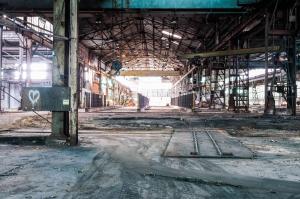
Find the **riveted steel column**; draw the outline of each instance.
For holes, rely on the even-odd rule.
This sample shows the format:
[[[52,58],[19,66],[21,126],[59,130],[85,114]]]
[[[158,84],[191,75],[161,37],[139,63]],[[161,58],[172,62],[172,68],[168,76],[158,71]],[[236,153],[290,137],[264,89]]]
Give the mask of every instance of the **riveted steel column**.
[[[67,86],[66,69],[67,68],[65,59],[66,53],[66,41],[61,39],[57,36],[65,37],[66,27],[65,14],[66,4],[65,0],[53,0],[53,33],[55,36],[53,39],[53,46],[54,54],[53,58],[52,81],[52,87],[58,87]],[[68,123],[69,125],[68,116],[68,112],[52,112],[52,135],[50,136],[61,139],[66,139],[68,134]]]
[[[70,119],[69,131],[70,139],[70,144],[75,146],[78,142],[78,77],[77,79],[78,73],[78,63],[77,59],[78,39],[78,0],[71,0],[70,3],[70,16],[69,21],[70,25],[69,26],[70,30],[69,49],[69,86],[71,90],[70,105],[71,110],[70,111],[69,115]]]
[[[0,113],[2,110],[2,99],[1,101],[2,93],[2,81],[4,77],[4,74],[2,74],[2,70],[3,72],[2,67],[3,67],[2,64],[2,45],[3,31],[3,27],[4,26],[0,25]]]

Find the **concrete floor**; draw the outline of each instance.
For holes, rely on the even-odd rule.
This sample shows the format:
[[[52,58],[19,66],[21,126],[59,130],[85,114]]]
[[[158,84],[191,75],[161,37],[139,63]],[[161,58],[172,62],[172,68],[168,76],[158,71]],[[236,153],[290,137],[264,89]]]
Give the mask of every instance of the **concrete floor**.
[[[0,198],[300,198],[300,145],[299,118],[279,117],[259,117],[255,115],[239,115],[215,113],[193,113],[181,112],[177,109],[159,107],[143,113],[136,113],[132,110],[122,109],[106,112],[80,113],[80,146],[76,147],[61,146],[57,147],[36,144],[36,143],[20,145],[0,144]],[[162,156],[172,135],[176,130],[181,131],[188,127],[199,128],[214,128],[224,131],[228,137],[236,138],[255,153],[256,157],[251,159],[166,158]],[[6,122],[0,124],[9,128],[18,128],[0,132],[0,137],[15,136],[24,136],[43,131],[46,136],[50,125],[40,126],[43,121],[28,113],[0,114],[0,121],[6,117]]]

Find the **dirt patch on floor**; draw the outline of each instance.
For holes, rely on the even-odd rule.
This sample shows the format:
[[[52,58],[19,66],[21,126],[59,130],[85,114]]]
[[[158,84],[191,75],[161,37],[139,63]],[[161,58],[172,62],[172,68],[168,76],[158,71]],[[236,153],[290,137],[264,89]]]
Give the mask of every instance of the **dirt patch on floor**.
[[[151,117],[140,116],[136,118],[136,113],[123,115],[121,119],[117,114],[108,116],[93,113],[80,115],[80,128],[89,130],[102,129],[103,131],[86,132],[80,135],[80,146],[72,147],[24,146],[0,145],[0,157],[2,161],[0,169],[0,198],[141,198],[254,198],[299,198],[299,184],[300,180],[299,165],[300,142],[298,131],[260,128],[252,128],[258,123],[269,127],[273,123],[283,126],[287,122],[291,126],[299,121],[286,119],[276,120],[265,118],[232,118],[186,115],[191,122],[183,121],[180,115],[176,114],[164,118],[153,112]],[[162,156],[171,136],[171,128],[185,130],[188,126],[203,128],[204,124],[216,126],[220,125],[244,144],[259,155],[255,158],[247,160],[243,159],[230,159],[166,158]],[[44,121],[37,116],[29,116],[21,119],[14,123],[16,127],[41,128]],[[161,132],[154,132],[155,128],[161,128]],[[233,129],[231,133],[229,129]]]
[[[46,114],[48,115],[43,115],[42,117],[38,116],[39,115],[23,117],[12,124],[12,127],[15,128],[47,128],[51,127],[51,124],[49,122],[53,121],[52,120],[51,114]],[[45,120],[47,119],[48,121]]]
[[[269,129],[256,129],[244,127],[243,128],[236,130],[238,129],[228,129],[227,131],[230,135],[240,137],[278,137],[282,138],[287,137],[295,137],[300,136],[300,131],[291,130],[287,130]]]

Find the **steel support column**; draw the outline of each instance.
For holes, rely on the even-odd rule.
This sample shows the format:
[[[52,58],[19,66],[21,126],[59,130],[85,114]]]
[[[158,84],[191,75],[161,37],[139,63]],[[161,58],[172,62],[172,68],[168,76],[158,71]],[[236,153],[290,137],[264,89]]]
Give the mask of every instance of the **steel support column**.
[[[296,101],[297,93],[296,95],[297,90],[296,79],[296,39],[294,35],[293,37],[289,38],[288,58],[289,62],[288,64],[287,77],[287,107],[289,114],[290,112],[292,116],[296,115]]]
[[[296,38],[299,31],[299,13],[300,1],[298,0],[297,0],[295,4],[295,21],[291,23],[290,30],[290,31],[294,33],[288,38],[288,47],[287,51],[288,55],[288,59],[287,82],[287,109],[294,117],[296,114],[296,110],[297,90],[296,79],[297,65],[296,67],[297,61]]]
[[[70,119],[69,131],[70,139],[70,144],[75,146],[78,142],[78,99],[79,95],[78,90],[78,63],[77,59],[78,39],[78,0],[71,0],[70,3],[70,11],[69,9],[70,14],[69,23],[70,23],[69,28],[70,28],[69,41],[69,65],[68,63],[69,69],[69,81],[68,83],[71,90],[70,102],[71,108],[69,115]]]
[[[31,83],[31,71],[32,55],[32,40],[30,38],[26,38],[25,40],[26,46],[26,87],[29,87]],[[23,56],[23,55],[24,54],[20,55]]]
[[[268,100],[270,96],[268,96],[268,74],[269,76],[268,69],[268,46],[269,40],[268,42],[269,28],[269,14],[266,14],[265,19],[265,71],[264,88],[265,86],[264,93],[264,111],[265,115],[267,113],[269,108],[268,103],[269,105],[269,100]]]
[[[232,65],[230,65],[229,72],[229,97],[228,108],[236,112],[240,112],[243,111],[248,112],[249,108],[249,67],[248,62],[249,58],[247,55],[246,57],[242,56],[236,56],[232,57]]]
[[[21,68],[21,75],[23,72],[27,72],[25,70],[27,69],[23,69],[23,68],[22,66],[24,57],[22,56],[24,56],[24,52],[23,41],[24,39],[22,35],[19,35],[19,55],[18,59],[19,57],[18,63]]]
[[[0,113],[2,110],[2,105],[1,107],[2,103],[2,82],[3,78],[2,69],[2,47],[3,31],[3,26],[0,25]]]
[[[66,55],[66,41],[54,37],[53,42],[53,46],[54,54],[53,58],[52,81],[52,87],[58,87],[67,86],[66,69],[67,69],[65,57]],[[66,6],[65,4],[65,0],[54,0],[53,3],[53,34],[57,36],[65,37],[66,33],[66,29],[65,26],[66,22],[65,17],[65,10]],[[68,114],[65,112],[52,112],[52,135],[50,136],[61,139],[66,139],[68,134]]]

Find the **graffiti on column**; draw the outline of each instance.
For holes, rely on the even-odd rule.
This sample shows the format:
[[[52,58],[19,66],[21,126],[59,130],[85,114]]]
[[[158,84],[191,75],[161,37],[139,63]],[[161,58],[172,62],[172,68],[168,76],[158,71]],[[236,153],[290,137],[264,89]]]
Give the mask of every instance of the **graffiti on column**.
[[[37,90],[29,90],[28,95],[28,97],[32,105],[32,107],[33,109],[35,105],[38,101],[40,97],[40,92]]]

